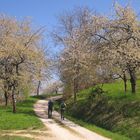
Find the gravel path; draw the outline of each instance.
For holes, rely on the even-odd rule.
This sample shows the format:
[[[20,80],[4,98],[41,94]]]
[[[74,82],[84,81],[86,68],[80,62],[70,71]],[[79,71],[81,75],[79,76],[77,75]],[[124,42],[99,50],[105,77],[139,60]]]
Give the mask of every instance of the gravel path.
[[[47,101],[43,100],[40,100],[34,105],[34,109],[36,113],[40,119],[44,124],[47,128],[47,129],[46,133],[49,134],[45,137],[40,139],[43,140],[76,140],[109,140],[109,139],[99,135],[99,134],[93,132],[78,125],[68,120],[61,121],[59,112],[54,111],[53,114],[53,119],[48,119],[47,112]]]

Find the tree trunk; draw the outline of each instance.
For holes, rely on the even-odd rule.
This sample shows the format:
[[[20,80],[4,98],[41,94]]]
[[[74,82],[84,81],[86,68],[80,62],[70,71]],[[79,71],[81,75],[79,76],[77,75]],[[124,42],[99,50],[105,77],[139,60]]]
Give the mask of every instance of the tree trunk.
[[[77,96],[78,88],[78,83],[76,79],[74,79],[73,87],[74,97],[74,104],[77,100]]]
[[[58,90],[56,90],[55,92],[57,95],[58,91]]]
[[[124,80],[124,90],[126,94],[127,91],[127,80]]]
[[[8,94],[6,90],[4,94],[5,98],[5,106],[9,105],[8,104]]]
[[[131,87],[132,93],[135,94],[136,92],[136,77],[135,70],[129,70],[130,77]]]
[[[77,96],[78,88],[78,78],[79,72],[80,68],[79,70],[79,65],[77,64],[79,64],[76,58],[74,60],[74,67],[75,65],[74,70],[75,74],[74,75],[73,87],[74,99],[74,104],[77,100]],[[76,55],[78,55],[77,52]]]
[[[38,82],[37,92],[37,96],[39,96],[40,89],[41,81]]]
[[[12,95],[12,99],[13,109],[13,113],[16,113],[16,105],[15,92],[15,88],[13,86]]]
[[[125,94],[127,91],[127,80],[125,72],[123,74],[124,88]]]

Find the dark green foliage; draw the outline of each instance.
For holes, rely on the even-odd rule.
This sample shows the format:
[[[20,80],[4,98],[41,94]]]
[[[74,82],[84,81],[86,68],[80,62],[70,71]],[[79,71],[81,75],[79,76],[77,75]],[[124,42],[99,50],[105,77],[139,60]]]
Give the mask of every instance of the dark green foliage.
[[[89,98],[93,98],[97,96],[100,96],[104,93],[106,92],[104,91],[103,90],[101,87],[97,86],[98,87],[92,88],[92,89],[89,93]]]
[[[48,94],[44,93],[44,94],[32,96],[32,98],[39,99],[46,99],[53,96],[58,96],[58,94],[54,93],[56,94]]]
[[[46,99],[48,97],[47,94],[43,94],[41,95],[37,95],[33,96],[33,98],[38,99]]]

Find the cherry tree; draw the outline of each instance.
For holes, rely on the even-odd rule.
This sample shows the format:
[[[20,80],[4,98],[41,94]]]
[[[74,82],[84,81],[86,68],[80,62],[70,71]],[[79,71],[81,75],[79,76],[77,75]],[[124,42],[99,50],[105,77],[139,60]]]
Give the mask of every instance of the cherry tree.
[[[37,30],[33,30],[31,26],[31,22],[30,21],[26,19],[22,21],[19,21],[14,18],[3,15],[1,15],[0,18],[0,69],[1,67],[0,74],[0,79],[2,80],[4,91],[5,91],[6,103],[7,105],[8,95],[10,94],[12,98],[13,107],[13,111],[15,114],[16,110],[16,96],[19,92],[19,90],[28,82],[26,81],[31,82],[38,77],[40,77],[41,71],[40,73],[40,69],[43,70],[46,68],[46,63],[47,63],[43,50],[40,46],[41,34],[42,33],[41,28]]]

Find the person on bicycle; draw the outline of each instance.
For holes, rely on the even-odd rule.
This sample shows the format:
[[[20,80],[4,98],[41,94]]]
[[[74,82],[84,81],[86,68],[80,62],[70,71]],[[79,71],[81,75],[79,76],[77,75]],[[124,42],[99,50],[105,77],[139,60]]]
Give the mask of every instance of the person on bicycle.
[[[61,120],[64,120],[64,114],[66,107],[66,105],[64,101],[62,101],[60,105],[61,118]]]
[[[52,116],[53,107],[53,103],[51,99],[50,99],[48,103],[48,118],[51,118]]]

